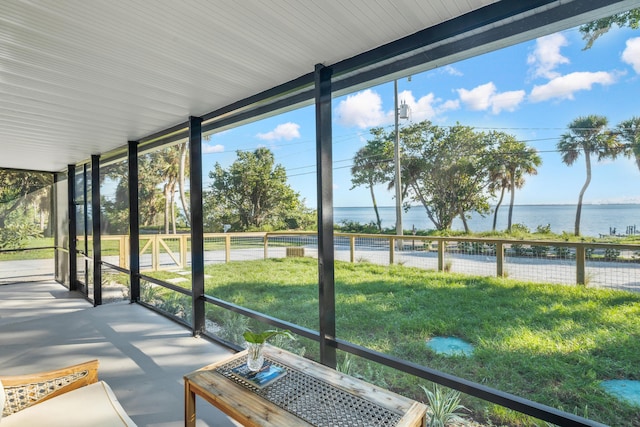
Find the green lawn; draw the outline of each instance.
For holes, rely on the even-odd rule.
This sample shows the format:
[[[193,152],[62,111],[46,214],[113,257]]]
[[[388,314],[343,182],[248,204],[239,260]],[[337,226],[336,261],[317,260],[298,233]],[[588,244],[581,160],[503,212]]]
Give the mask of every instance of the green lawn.
[[[0,253],[0,261],[19,260],[42,259],[47,259],[55,257],[53,249],[47,249],[45,250],[26,250]],[[119,248],[119,242],[111,240],[103,240],[101,243],[102,255],[105,256],[118,255],[120,251]],[[54,247],[54,238],[35,238],[29,240],[23,249],[27,249],[37,247]],[[84,241],[79,242],[78,250],[84,250]],[[89,240],[89,252],[90,254],[92,249],[91,245],[93,243]]]
[[[42,250],[31,250],[7,252],[0,252],[0,261],[20,260],[43,259],[52,259],[54,256],[54,249],[44,249]],[[29,240],[25,247],[25,249],[37,247],[54,247],[54,238],[35,238]]]
[[[599,388],[599,381],[607,379],[640,379],[640,295],[620,291],[587,289],[583,287],[526,283],[505,279],[475,277],[433,272],[399,266],[381,266],[363,263],[336,263],[336,316],[338,337],[393,355],[614,426],[633,426],[640,417],[640,409],[612,398]],[[317,260],[288,258],[206,266],[208,294],[317,330],[318,317]],[[413,398],[425,400],[419,385],[427,382],[356,360],[356,372]],[[476,347],[473,357],[439,355],[425,348],[425,341],[432,336],[453,336],[467,340]],[[474,419],[483,420],[488,415],[496,425],[531,425],[522,420],[508,422],[499,407],[486,409],[487,403],[467,397],[463,403],[474,411]],[[310,347],[306,349],[315,357],[316,348]]]

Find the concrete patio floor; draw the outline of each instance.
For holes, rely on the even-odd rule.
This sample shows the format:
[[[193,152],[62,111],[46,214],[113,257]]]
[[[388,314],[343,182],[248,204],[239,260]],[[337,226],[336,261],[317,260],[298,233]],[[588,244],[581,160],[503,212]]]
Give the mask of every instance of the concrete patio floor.
[[[124,408],[138,426],[184,426],[184,398],[183,375],[203,366],[223,359],[231,355],[232,351],[202,338],[193,338],[189,330],[142,306],[125,302],[111,303],[95,308],[80,295],[53,281],[0,285],[0,374],[9,375],[40,372],[93,359],[100,360],[99,377],[109,383]],[[204,401],[197,400],[198,426],[238,426],[233,421]]]

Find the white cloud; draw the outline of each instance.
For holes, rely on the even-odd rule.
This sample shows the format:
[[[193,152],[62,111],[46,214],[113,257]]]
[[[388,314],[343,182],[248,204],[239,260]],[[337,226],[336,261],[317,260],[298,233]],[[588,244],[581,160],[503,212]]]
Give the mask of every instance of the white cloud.
[[[295,123],[289,122],[282,124],[278,125],[275,129],[269,132],[265,133],[259,133],[256,135],[259,139],[266,140],[283,140],[281,139],[290,140],[301,137],[299,131],[300,125]]]
[[[487,83],[470,90],[464,89],[457,89],[458,94],[462,103],[466,105],[470,109],[476,111],[480,111],[488,109],[490,105],[490,99],[496,91],[495,85],[491,82]]]
[[[457,69],[450,65],[448,65],[442,68],[442,70],[447,74],[455,76],[463,76],[463,73]]]
[[[511,112],[515,110],[520,103],[524,100],[526,94],[524,90],[519,90],[515,91],[511,91],[499,93],[495,94],[491,99],[492,113],[497,114],[504,110]]]
[[[622,60],[632,66],[636,73],[640,74],[640,37],[628,39],[626,43],[626,47],[621,56]]]
[[[393,108],[383,112],[381,95],[369,89],[353,95],[348,96],[346,100],[341,101],[335,111],[339,123],[346,126],[356,126],[363,129],[394,123]],[[416,122],[427,120],[432,120],[441,113],[459,108],[460,104],[458,100],[450,100],[443,102],[432,93],[423,96],[416,100],[411,90],[406,90],[398,93],[398,103],[406,103],[409,107],[411,121]]]
[[[217,153],[224,152],[224,146],[220,144],[212,145],[204,143],[202,145],[202,153],[205,154]]]
[[[568,58],[564,57],[560,52],[561,47],[567,46],[568,42],[564,35],[559,33],[549,35],[536,39],[536,46],[533,52],[528,56],[527,63],[533,67],[533,73],[534,77],[541,77],[551,79],[558,77],[559,73],[554,69],[561,64],[567,64],[570,62]]]
[[[440,113],[453,110],[456,110],[460,108],[460,101],[458,100],[447,100],[438,107],[438,112]]]
[[[419,122],[425,120],[433,120],[439,115],[447,111],[454,110],[459,108],[459,100],[450,100],[443,102],[432,93],[430,93],[416,100],[412,92],[413,91],[406,90],[398,94],[398,104],[405,103],[409,106],[409,117],[412,122]],[[394,119],[392,110],[387,113],[388,122],[393,123]]]
[[[497,114],[503,110],[514,111],[524,99],[526,93],[522,90],[503,92],[499,93],[494,83],[490,82],[479,86],[470,90],[464,89],[457,89],[458,94],[462,103],[468,108],[475,111],[483,111],[491,109],[492,113]]]
[[[539,102],[554,98],[574,100],[574,93],[583,90],[590,90],[594,84],[609,85],[615,83],[616,79],[614,74],[606,72],[576,72],[555,78],[543,85],[535,85],[528,98],[532,102]]]
[[[388,120],[382,109],[382,100],[379,94],[369,89],[353,95],[350,95],[339,103],[335,110],[338,122],[345,126],[356,126],[363,129],[384,124]]]
[[[399,105],[403,102],[409,106],[410,114],[410,119],[415,122],[431,119],[437,114],[433,104],[437,101],[434,94],[430,93],[420,98],[416,101],[411,91],[406,90],[398,94]],[[393,121],[393,115],[391,111],[390,117]]]

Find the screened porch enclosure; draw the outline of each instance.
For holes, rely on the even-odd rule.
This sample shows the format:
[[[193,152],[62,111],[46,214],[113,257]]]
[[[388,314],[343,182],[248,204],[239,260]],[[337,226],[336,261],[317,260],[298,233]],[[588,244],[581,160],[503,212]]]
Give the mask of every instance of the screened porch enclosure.
[[[540,422],[563,426],[602,426],[597,414],[547,404],[437,369],[395,351],[402,346],[410,355],[418,344],[394,342],[393,330],[403,328],[403,322],[370,333],[388,337],[382,350],[371,348],[365,339],[349,337],[368,326],[351,324],[351,311],[370,310],[370,318],[389,316],[392,305],[365,306],[363,296],[352,297],[347,284],[367,257],[381,259],[380,278],[416,257],[427,259],[429,270],[445,271],[445,248],[453,253],[472,243],[395,236],[388,239],[334,232],[334,187],[349,184],[335,181],[340,141],[334,134],[338,98],[582,24],[640,6],[637,1],[541,0],[521,2],[455,2],[455,15],[427,25],[416,22],[430,14],[415,3],[396,21],[412,23],[411,32],[397,32],[386,22],[384,39],[367,42],[363,27],[370,27],[399,6],[387,1],[377,5],[358,1],[365,22],[357,24],[361,34],[353,35],[347,26],[357,19],[338,18],[342,6],[354,14],[351,5],[332,4],[327,10],[319,1],[303,4],[325,18],[336,16],[343,43],[353,46],[334,57],[323,43],[337,43],[335,35],[323,34],[303,10],[284,25],[265,4],[255,8],[296,41],[290,58],[271,45],[277,66],[260,56],[265,68],[247,55],[261,50],[234,32],[238,44],[237,81],[229,77],[235,61],[225,62],[227,76],[197,69],[216,62],[203,55],[230,57],[226,39],[224,52],[216,52],[196,30],[164,40],[169,50],[159,56],[181,56],[181,64],[167,64],[167,75],[157,75],[158,63],[129,80],[118,80],[115,95],[143,86],[149,90],[135,103],[112,104],[99,115],[91,110],[112,97],[103,91],[109,84],[85,80],[85,97],[72,121],[68,110],[51,125],[50,134],[29,136],[55,152],[54,145],[64,146],[59,125],[79,128],[63,151],[81,151],[81,157],[34,156],[35,169],[52,175],[42,203],[50,207],[41,227],[54,244],[26,251],[48,251],[48,256],[0,267],[0,334],[2,338],[1,365],[13,370],[36,367],[44,354],[50,367],[96,357],[119,398],[133,419],[141,425],[179,424],[182,419],[182,375],[242,349],[244,330],[288,329],[297,337],[294,342],[278,341],[274,344],[343,372],[349,363],[366,367],[367,380],[378,380],[391,388],[413,388],[411,399],[420,393],[419,384],[437,384],[460,392],[471,401],[496,406]],[[314,209],[296,205],[283,218],[233,219],[221,209],[223,190],[213,184],[225,175],[215,153],[237,151],[251,162],[268,161],[262,147],[247,149],[243,125],[286,115],[295,111],[315,126],[306,148],[289,147],[302,170],[292,177],[312,187]],[[503,275],[502,265],[512,261],[485,251],[495,264],[482,263],[480,275]],[[201,404],[197,413],[204,423],[234,424],[219,412]],[[584,285],[586,266],[578,262],[566,268],[568,280]],[[7,154],[0,168],[31,171],[19,156]],[[238,132],[237,145],[219,148],[215,138],[227,132]],[[210,22],[191,9],[188,14],[193,26]],[[79,149],[88,138],[87,128],[98,135],[88,148]],[[636,283],[635,266],[630,264],[624,280]],[[318,37],[293,25],[313,25]],[[288,293],[276,298],[269,290],[286,287]],[[179,95],[162,98],[162,84]],[[239,19],[231,6],[221,5],[222,12]],[[426,2],[446,12],[447,1]],[[296,54],[313,59],[302,67],[295,58]],[[192,74],[168,76],[183,66]],[[29,125],[8,114],[2,121],[14,120],[27,129]],[[1,141],[19,136],[8,131],[0,134]],[[568,243],[564,252],[585,253]],[[300,5],[284,1],[279,8],[295,8]],[[165,13],[176,7],[170,1],[163,3]],[[21,7],[21,1],[11,0],[9,9]],[[381,373],[398,380],[390,386]],[[99,38],[104,28],[86,34]],[[86,108],[95,122],[78,112]],[[166,16],[151,15],[169,26]],[[295,271],[297,283],[286,281]],[[100,61],[118,61],[106,54]],[[142,18],[131,15],[127,25]],[[243,220],[244,231],[233,230]],[[51,40],[65,38],[57,31]]]

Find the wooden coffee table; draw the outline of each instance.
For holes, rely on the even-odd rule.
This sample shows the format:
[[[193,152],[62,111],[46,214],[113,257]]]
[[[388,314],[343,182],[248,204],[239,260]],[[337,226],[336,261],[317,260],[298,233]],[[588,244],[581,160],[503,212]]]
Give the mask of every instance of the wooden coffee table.
[[[246,362],[246,350],[223,361],[209,365],[184,376],[185,388],[185,426],[195,426],[196,415],[195,396],[199,396],[245,426],[366,426],[370,425],[408,427],[425,426],[426,405],[336,371],[325,366],[275,347],[267,345],[265,349],[265,361],[287,369],[287,374],[263,388],[258,388],[238,378],[230,370]]]

